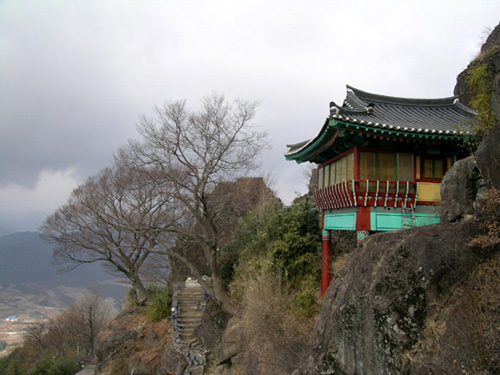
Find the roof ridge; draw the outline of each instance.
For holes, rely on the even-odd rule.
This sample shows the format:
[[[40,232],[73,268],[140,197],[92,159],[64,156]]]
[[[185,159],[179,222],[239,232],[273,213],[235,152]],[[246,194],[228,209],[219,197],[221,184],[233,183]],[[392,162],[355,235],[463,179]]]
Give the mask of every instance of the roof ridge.
[[[459,99],[455,96],[440,98],[434,98],[430,99],[426,98],[412,98],[391,96],[379,94],[372,93],[355,88],[349,85],[346,85],[347,93],[351,92],[357,99],[362,101],[369,102],[392,104],[404,105],[419,106],[431,107],[436,106],[440,107],[447,106],[455,106]]]

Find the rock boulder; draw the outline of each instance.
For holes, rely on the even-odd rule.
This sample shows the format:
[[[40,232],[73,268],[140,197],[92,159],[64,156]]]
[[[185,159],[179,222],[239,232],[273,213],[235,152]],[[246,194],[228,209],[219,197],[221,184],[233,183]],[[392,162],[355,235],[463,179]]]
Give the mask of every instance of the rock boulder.
[[[499,123],[493,127],[484,138],[477,150],[475,155],[477,165],[488,187],[493,187],[500,191],[500,123]]]
[[[473,204],[477,196],[479,175],[474,157],[470,157],[457,161],[444,177],[441,186],[441,222],[454,222],[463,219],[465,215],[472,215],[474,212]]]
[[[297,373],[303,375],[338,374],[420,374],[421,362],[412,364],[411,360],[420,349],[419,343],[428,336],[436,315],[444,320],[444,328],[447,324],[446,305],[456,289],[475,269],[484,259],[480,253],[467,245],[469,239],[480,233],[480,223],[477,219],[463,222],[444,224],[373,235],[358,249],[351,254],[343,270],[333,281],[324,300],[320,319],[317,324],[314,349],[307,362]],[[454,358],[473,358],[473,354],[459,350],[452,353],[439,352],[442,363],[448,355]],[[461,373],[459,368],[454,369],[451,362],[446,364],[451,373]],[[456,350],[450,345],[446,350]]]

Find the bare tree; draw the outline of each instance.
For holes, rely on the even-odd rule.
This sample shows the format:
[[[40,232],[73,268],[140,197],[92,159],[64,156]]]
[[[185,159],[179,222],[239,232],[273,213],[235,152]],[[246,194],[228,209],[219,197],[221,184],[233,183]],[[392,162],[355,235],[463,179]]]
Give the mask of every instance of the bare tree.
[[[38,326],[30,327],[25,337],[24,343],[25,349],[31,349],[26,352],[34,352],[33,357],[39,356],[41,352],[49,354],[54,359],[62,357],[67,351],[75,350],[78,344],[75,338],[74,321],[67,312],[63,312],[63,313],[53,318],[51,318],[43,322]]]
[[[73,322],[73,328],[75,333],[75,337],[82,345],[81,349],[90,353],[94,353],[94,347],[97,335],[104,329],[105,325],[110,320],[110,310],[101,296],[99,290],[92,286],[84,295],[80,300],[71,305],[68,309],[68,313]]]
[[[68,309],[59,315],[44,321],[39,325],[35,325],[29,328],[23,344],[23,356],[29,356],[32,361],[45,355],[50,355],[54,359],[62,357],[65,353],[83,351],[86,353],[93,353],[95,341],[98,333],[103,330],[110,317],[109,308],[96,288],[90,288],[81,299],[71,304]]]
[[[258,130],[251,121],[254,117],[257,104],[240,101],[228,103],[223,96],[214,95],[202,99],[201,111],[195,112],[188,110],[184,101],[173,102],[156,109],[156,116],[150,119],[144,118],[138,128],[142,137],[141,141],[131,142],[128,148],[119,153],[118,157],[122,160],[128,157],[129,164],[140,171],[153,171],[148,175],[157,186],[168,186],[168,190],[171,194],[171,203],[178,214],[177,219],[161,230],[170,233],[177,239],[176,243],[166,242],[167,236],[156,238],[161,245],[161,252],[184,264],[199,281],[213,298],[228,312],[234,312],[234,308],[222,285],[219,254],[222,229],[218,220],[227,205],[213,193],[218,184],[243,176],[257,167],[257,156],[265,145],[264,139],[266,134]],[[211,273],[211,283],[202,279],[203,272],[197,261],[182,251],[182,241],[196,244],[202,251],[204,258],[204,265],[208,267]]]
[[[157,240],[172,221],[175,210],[165,211],[171,196],[162,186],[144,182],[142,174],[135,170],[127,169],[117,160],[113,167],[104,169],[98,176],[89,178],[87,182],[73,191],[67,203],[46,219],[40,230],[43,236],[56,244],[53,257],[56,263],[69,265],[69,270],[85,263],[104,262],[111,272],[117,272],[125,276],[130,282],[140,305],[147,300],[146,290],[140,277],[140,270],[157,244]],[[157,178],[151,168],[148,174]],[[164,243],[169,241],[163,238]]]

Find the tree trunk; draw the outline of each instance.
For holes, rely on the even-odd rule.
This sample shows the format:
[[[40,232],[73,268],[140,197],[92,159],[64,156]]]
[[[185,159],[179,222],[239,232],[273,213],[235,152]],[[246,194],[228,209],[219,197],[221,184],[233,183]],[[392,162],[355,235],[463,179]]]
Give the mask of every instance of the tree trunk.
[[[214,272],[212,275],[212,285],[213,297],[220,305],[223,310],[230,315],[234,315],[236,312],[236,308],[233,302],[230,298],[223,286],[222,282],[222,278],[218,272]]]
[[[139,305],[145,305],[146,302],[148,297],[147,292],[142,282],[138,276],[131,276],[130,279],[132,283],[132,288],[134,289],[135,293],[135,302]]]

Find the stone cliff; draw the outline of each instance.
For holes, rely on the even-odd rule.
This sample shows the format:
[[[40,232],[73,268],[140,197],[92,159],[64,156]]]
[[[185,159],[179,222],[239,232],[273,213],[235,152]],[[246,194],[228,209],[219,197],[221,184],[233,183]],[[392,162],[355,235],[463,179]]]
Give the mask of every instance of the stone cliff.
[[[466,243],[480,232],[480,219],[465,222],[444,224],[371,236],[359,249],[353,252],[343,270],[335,279],[324,300],[321,316],[316,328],[316,338],[313,352],[300,374],[401,374],[451,373],[455,360],[462,360],[459,365],[470,366],[475,356],[464,343],[477,332],[476,325],[484,322],[473,322],[460,326],[455,310],[457,305],[471,303],[475,309],[479,302],[468,301],[470,293],[459,292],[466,288],[467,282],[483,262],[498,262],[490,253],[469,247]],[[462,332],[449,332],[457,327],[457,323]],[[441,347],[436,351],[432,350],[433,346]],[[464,314],[474,315],[472,310]],[[497,292],[499,291],[497,270]],[[482,285],[474,285],[480,289]]]

